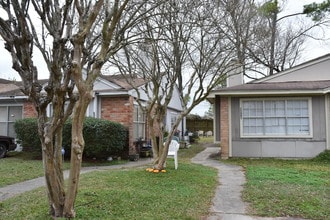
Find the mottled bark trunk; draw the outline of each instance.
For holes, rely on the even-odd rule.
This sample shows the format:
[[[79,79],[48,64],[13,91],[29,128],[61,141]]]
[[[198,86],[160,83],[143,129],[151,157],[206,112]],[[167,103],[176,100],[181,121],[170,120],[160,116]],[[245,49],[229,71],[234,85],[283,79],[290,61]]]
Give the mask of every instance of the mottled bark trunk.
[[[167,157],[168,151],[168,143],[167,145],[163,143],[161,144],[162,146],[162,151],[159,155],[158,161],[157,162],[154,166],[155,169],[161,170],[165,169],[165,165]]]
[[[79,179],[84,148],[85,144],[83,136],[83,122],[85,118],[86,109],[91,99],[90,92],[80,92],[80,96],[78,101],[75,106],[73,114],[72,123],[72,129],[71,158],[70,171],[68,183],[67,194],[64,207],[64,217],[69,218],[74,218],[76,213],[75,214],[74,205],[78,189]]]
[[[65,198],[64,180],[62,168],[62,157],[61,153],[62,139],[62,126],[58,127],[57,131],[54,134],[53,130],[54,126],[50,124],[45,124],[46,118],[44,115],[40,115],[38,119],[39,119],[39,133],[41,136],[42,150],[42,154],[44,169],[45,178],[48,198],[49,204],[49,212],[52,216],[57,217],[62,217]]]
[[[169,134],[165,143],[162,140],[162,143],[158,143],[162,146],[161,150],[162,149],[158,156],[158,161],[154,161],[157,162],[154,166],[155,169],[161,170],[165,168],[166,161],[168,153],[169,145],[179,124],[183,117],[181,114],[177,119],[177,120],[174,125],[169,132]]]
[[[155,118],[151,116],[148,119],[148,124],[150,133],[151,141],[152,139],[153,159],[153,168],[156,169],[160,169],[163,168],[163,166],[160,168],[159,165],[160,158],[164,151],[163,142],[164,139],[163,134],[163,120],[161,120],[159,119],[164,117],[164,115],[157,115],[156,118]],[[149,112],[148,115],[151,114],[151,115],[153,114]]]

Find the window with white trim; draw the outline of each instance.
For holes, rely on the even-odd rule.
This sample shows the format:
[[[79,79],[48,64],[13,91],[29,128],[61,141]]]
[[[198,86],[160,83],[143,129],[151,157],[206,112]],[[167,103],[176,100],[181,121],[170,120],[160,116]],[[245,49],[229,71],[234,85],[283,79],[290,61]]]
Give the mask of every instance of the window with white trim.
[[[143,140],[145,137],[145,118],[146,118],[145,114],[142,109],[141,109],[139,105],[134,105],[134,112],[133,121],[134,125],[133,132],[134,139],[142,138]]]
[[[11,106],[0,106],[0,135],[10,136],[12,137],[16,137],[15,129],[14,128],[14,124],[16,120],[22,119],[23,113],[23,106],[13,105]]]
[[[310,104],[311,100],[308,98],[300,98],[298,99],[289,98],[285,99],[241,99],[241,131],[242,137],[248,137],[253,136],[257,137],[268,136],[277,136],[281,137],[290,136],[311,136],[311,127]]]
[[[176,123],[178,117],[177,113],[171,112],[170,118],[171,122],[171,128],[173,128],[175,123]]]

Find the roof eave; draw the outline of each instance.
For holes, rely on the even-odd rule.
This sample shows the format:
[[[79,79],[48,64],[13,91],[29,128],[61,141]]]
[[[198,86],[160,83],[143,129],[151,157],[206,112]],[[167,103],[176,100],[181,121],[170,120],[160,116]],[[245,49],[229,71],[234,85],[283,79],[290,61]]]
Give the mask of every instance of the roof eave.
[[[264,95],[322,95],[330,93],[330,89],[324,89],[320,90],[258,90],[250,91],[252,90],[247,90],[227,91],[215,91],[207,97],[210,98],[215,98],[216,95],[225,96],[244,96],[259,95],[257,96]]]
[[[114,90],[114,91],[103,92],[99,91],[100,92],[96,91],[94,92],[96,92],[98,96],[105,96],[120,95],[129,95],[128,92],[129,91],[124,90],[126,91],[122,91],[118,90],[119,91]]]
[[[28,97],[26,96],[19,96],[11,95],[9,96],[0,96],[0,100],[11,100],[24,99],[28,99]]]

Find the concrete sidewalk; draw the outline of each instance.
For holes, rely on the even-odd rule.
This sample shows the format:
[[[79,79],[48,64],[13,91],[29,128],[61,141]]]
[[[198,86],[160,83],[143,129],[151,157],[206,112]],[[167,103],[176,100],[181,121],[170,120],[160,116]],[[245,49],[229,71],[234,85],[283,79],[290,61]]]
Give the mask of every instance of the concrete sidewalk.
[[[40,177],[35,179],[34,179],[14,184],[3,187],[0,188],[0,202],[25,192],[30,191],[39,187],[44,186],[45,186],[45,179],[44,177]],[[133,167],[143,166],[148,164],[152,165],[152,161],[151,158],[142,158],[137,161],[129,161],[128,163],[110,166],[82,167],[80,174],[97,171],[112,169],[123,169]],[[69,171],[67,170],[65,171],[64,172],[64,178],[67,179],[69,175]]]
[[[284,217],[268,218],[263,217],[249,216],[246,214],[248,205],[242,201],[241,192],[246,181],[245,177],[245,173],[242,167],[234,165],[225,164],[220,161],[210,158],[210,155],[219,153],[219,147],[213,144],[208,144],[206,149],[202,152],[196,155],[192,160],[193,163],[201,164],[207,166],[213,167],[218,169],[218,178],[219,184],[215,191],[215,195],[212,201],[212,205],[210,209],[210,214],[207,218],[207,220],[276,220],[302,220],[297,218]]]

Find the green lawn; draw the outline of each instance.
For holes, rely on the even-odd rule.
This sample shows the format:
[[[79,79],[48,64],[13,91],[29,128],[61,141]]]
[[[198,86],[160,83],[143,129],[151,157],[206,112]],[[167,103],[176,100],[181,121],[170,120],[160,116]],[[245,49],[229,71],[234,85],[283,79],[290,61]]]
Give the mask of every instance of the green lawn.
[[[43,176],[43,168],[42,161],[38,160],[34,160],[28,159],[22,156],[23,153],[18,153],[14,152],[16,153],[10,153],[7,157],[0,159],[0,187],[1,187],[15,183]]]
[[[144,167],[93,172],[82,175],[76,203],[77,219],[198,219],[207,215],[217,182],[217,170],[203,166],[190,163],[189,157],[202,150],[202,147],[194,146],[188,149],[184,149],[180,150],[179,170],[174,170],[173,159],[169,159],[167,172],[158,174],[146,172]],[[49,219],[48,214],[47,200],[44,187],[35,190],[16,197],[12,198],[0,203],[0,213],[1,219]]]
[[[43,176],[44,174],[42,160],[38,159],[32,159],[34,158],[33,154],[28,153],[24,152],[9,152],[8,156],[4,158],[0,159],[0,176],[3,178],[0,178],[0,187],[24,181]],[[120,163],[124,163],[128,162],[123,160],[121,161],[115,161],[107,162],[109,161],[99,162],[83,162],[82,167],[94,166],[109,166],[114,165]],[[64,169],[69,169],[69,161],[65,161],[64,165]]]
[[[330,219],[330,166],[329,162],[317,162],[309,160],[286,160],[264,159],[232,159],[228,162],[242,165],[246,170],[246,175],[247,181],[243,193],[243,197],[246,202],[250,203],[249,213],[254,215],[271,217],[276,216],[286,216],[299,217],[309,219]]]
[[[207,215],[217,182],[217,170],[199,165],[191,164],[190,159],[204,148],[199,145],[194,145],[188,149],[179,149],[179,170],[174,170],[173,160],[169,161],[167,173],[154,174],[146,172],[145,167],[94,172],[82,175],[76,205],[77,219],[198,219]],[[246,172],[247,181],[243,193],[243,199],[249,203],[249,214],[253,215],[273,217],[285,216],[298,217],[308,219],[326,220],[330,219],[330,169],[329,154],[325,154],[323,160],[287,160],[265,159],[230,159],[222,162],[231,163],[243,166]],[[10,199],[0,203],[0,219],[49,219],[47,212],[47,200],[44,186],[38,189]],[[10,182],[17,182],[43,175],[41,160],[30,160],[19,153],[0,160],[0,185],[6,185]],[[198,142],[203,143],[212,141],[212,139],[201,138]],[[65,163],[66,169],[69,163]],[[106,163],[101,165],[111,165]],[[83,164],[87,166],[92,164]]]

